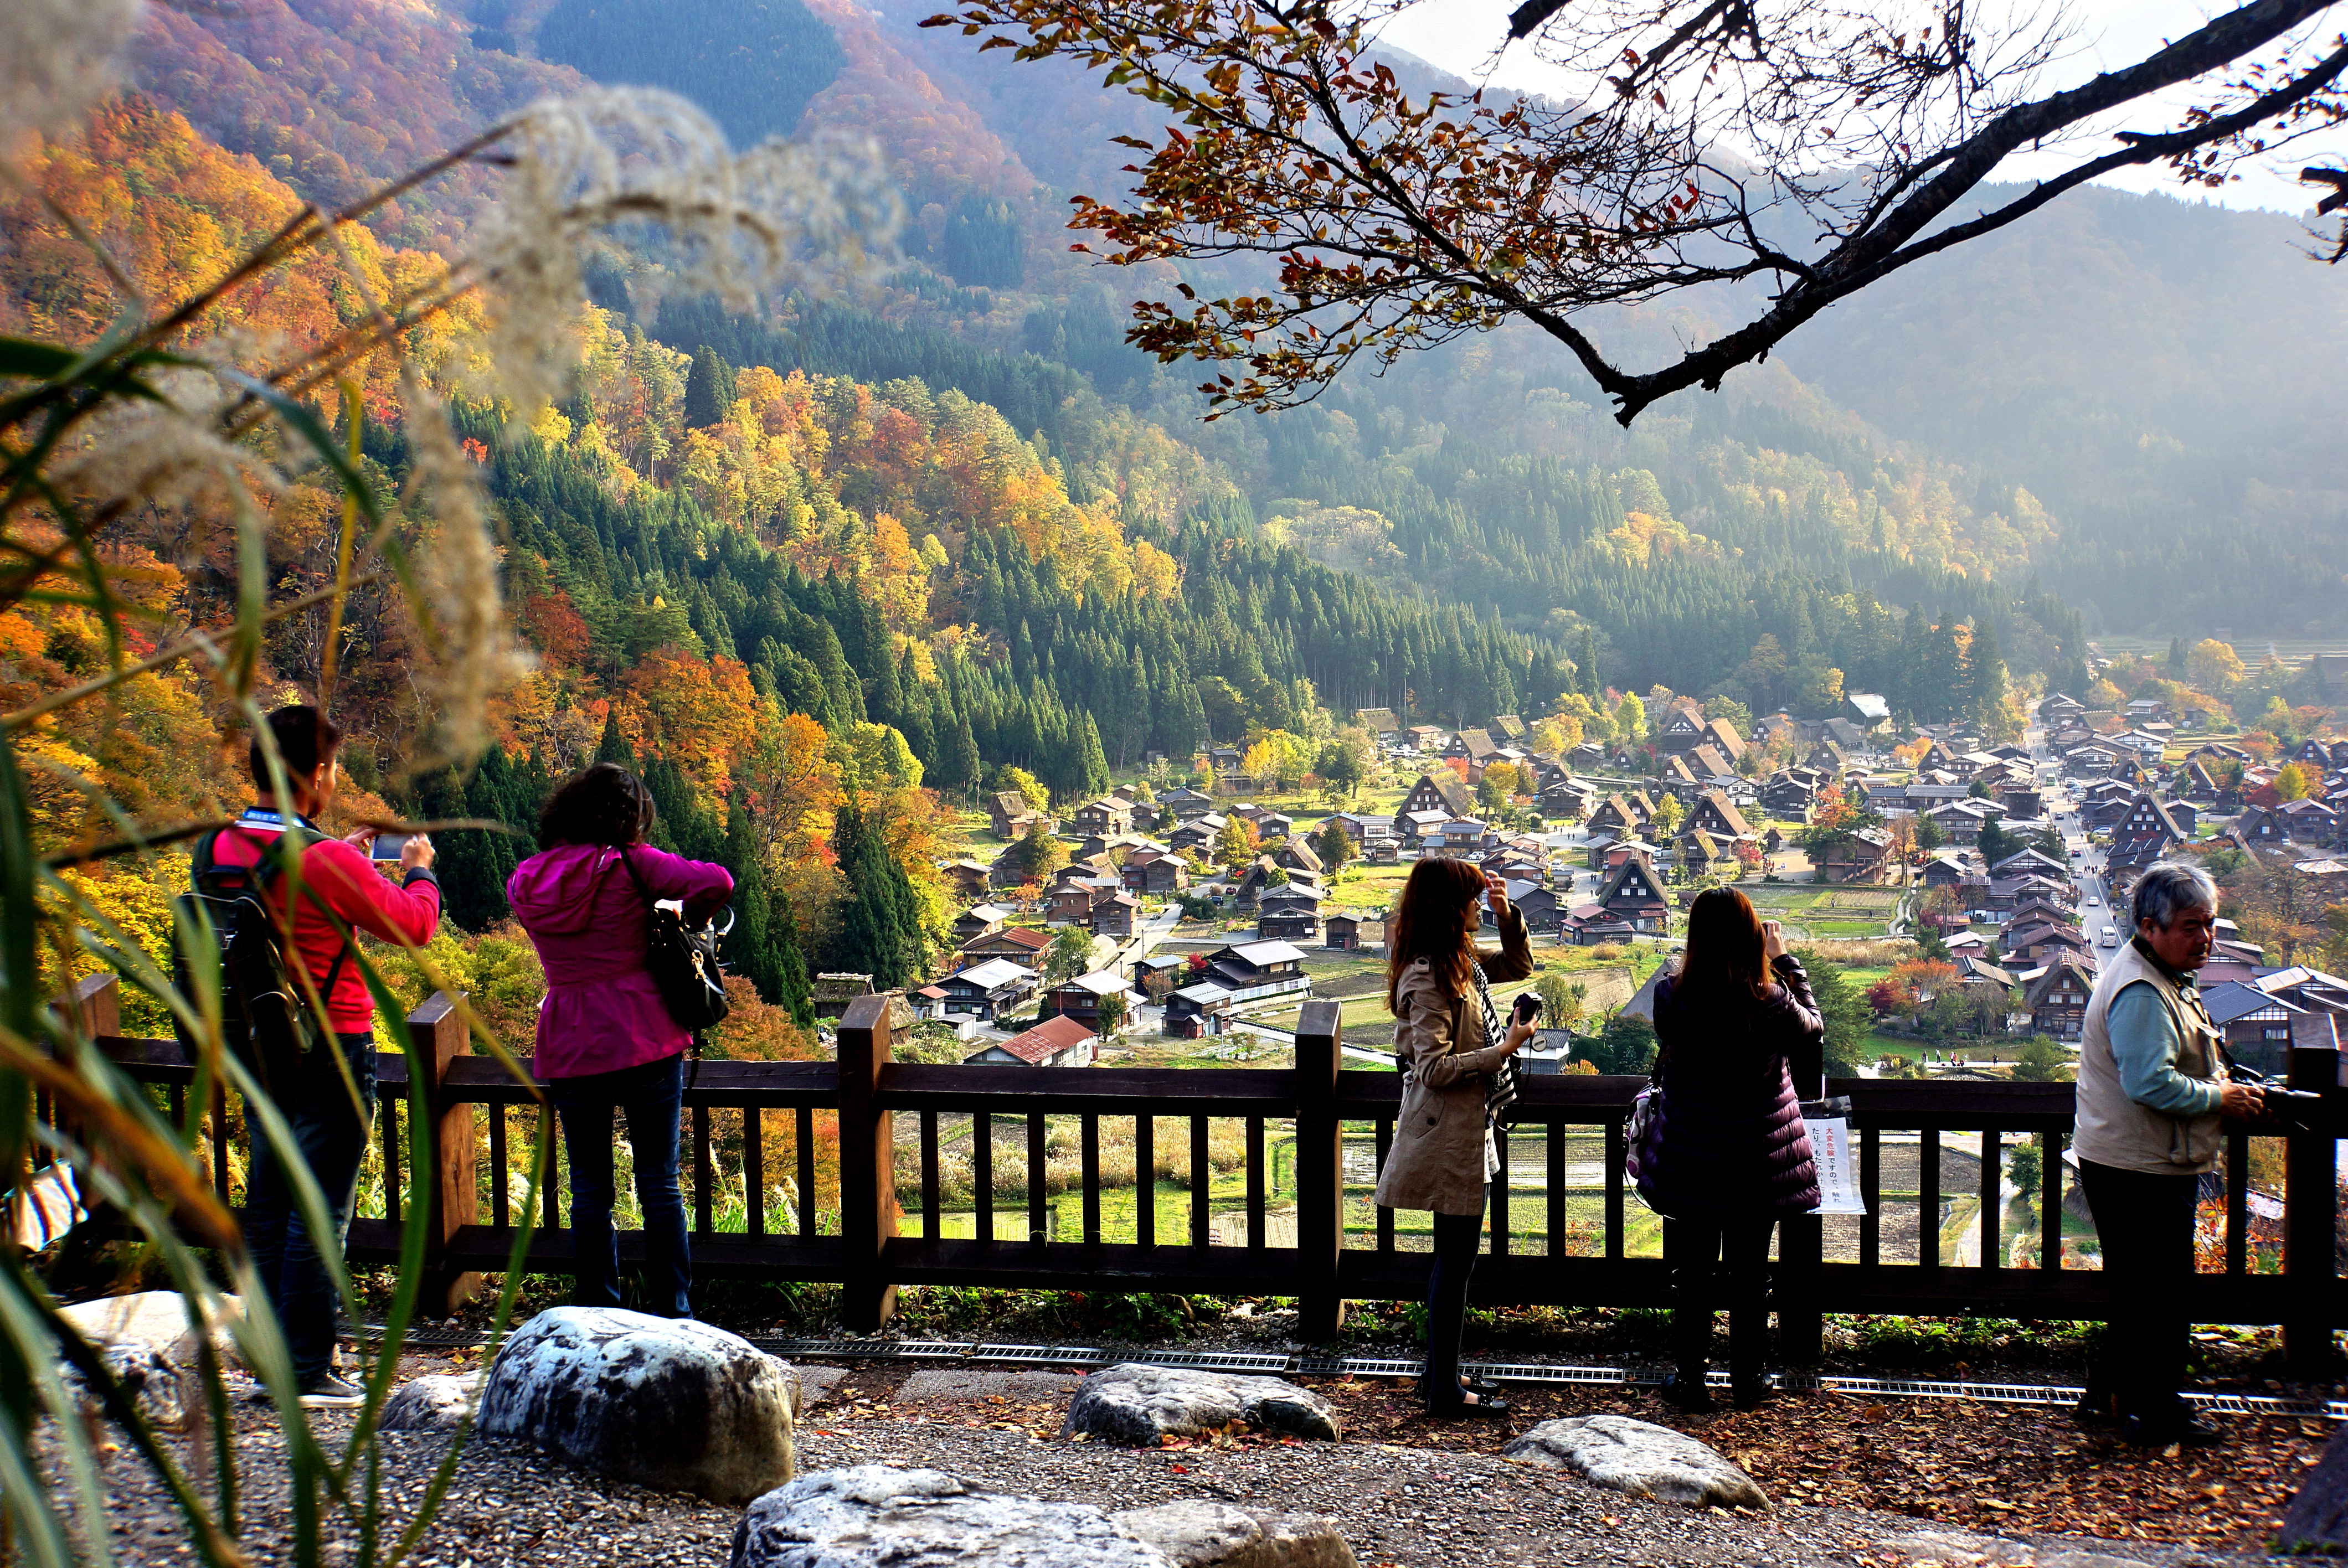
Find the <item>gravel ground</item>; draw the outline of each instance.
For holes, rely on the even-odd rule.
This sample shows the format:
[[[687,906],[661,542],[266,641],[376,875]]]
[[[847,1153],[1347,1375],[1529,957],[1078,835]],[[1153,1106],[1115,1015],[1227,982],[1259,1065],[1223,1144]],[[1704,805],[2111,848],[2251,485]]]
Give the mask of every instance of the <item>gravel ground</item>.
[[[1890,1512],[1799,1501],[1790,1478],[1761,1477],[1779,1505],[1753,1516],[1648,1502],[1471,1450],[1495,1441],[1488,1429],[1438,1429],[1375,1416],[1358,1395],[1341,1406],[1364,1440],[1331,1446],[1244,1438],[1234,1443],[1137,1453],[1056,1439],[1061,1373],[986,1374],[961,1387],[935,1377],[908,1388],[905,1368],[866,1366],[833,1381],[798,1434],[803,1470],[872,1461],[933,1466],[1005,1491],[1126,1509],[1188,1498],[1220,1498],[1334,1517],[1365,1568],[1502,1568],[1555,1563],[1876,1568],[1937,1556],[1960,1560],[1980,1542],[1917,1534],[1949,1525]],[[582,1475],[517,1444],[469,1444],[440,1514],[415,1559],[419,1568],[502,1568],[506,1564],[725,1564],[738,1511]],[[291,1562],[278,1425],[265,1407],[240,1412],[238,1442],[248,1464],[247,1545],[257,1565]],[[118,1457],[112,1460],[110,1523],[118,1561],[134,1564],[184,1563],[191,1551],[142,1467]],[[2039,1535],[2001,1555],[2053,1568],[2127,1568],[2121,1558],[2165,1568],[2252,1560],[2244,1551]],[[440,1433],[386,1435],[383,1482],[388,1530],[403,1527],[447,1448]],[[355,1531],[330,1529],[329,1562],[355,1562]],[[1815,1419],[1829,1413],[1790,1399],[1768,1408],[1779,1422]],[[462,1362],[409,1357],[403,1371],[451,1371]],[[348,1418],[328,1413],[316,1423],[329,1441],[348,1434]],[[2106,1554],[2102,1563],[2047,1560],[2064,1550]],[[1632,1413],[1661,1420],[1651,1400]]]

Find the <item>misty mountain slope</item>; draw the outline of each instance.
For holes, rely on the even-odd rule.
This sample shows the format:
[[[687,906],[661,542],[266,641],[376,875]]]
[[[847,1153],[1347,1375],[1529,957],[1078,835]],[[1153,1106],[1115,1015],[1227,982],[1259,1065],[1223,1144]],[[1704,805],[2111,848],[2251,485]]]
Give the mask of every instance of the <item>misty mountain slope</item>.
[[[2038,563],[2044,579],[2076,601],[2093,601],[2114,628],[2250,626],[2288,633],[2348,629],[2348,274],[2307,259],[2300,224],[2279,214],[2232,211],[2168,198],[2090,189],[2069,195],[2003,232],[1918,264],[1809,324],[1779,352],[1787,365],[1890,434],[1926,445],[2033,491],[2064,520],[2064,534]]]

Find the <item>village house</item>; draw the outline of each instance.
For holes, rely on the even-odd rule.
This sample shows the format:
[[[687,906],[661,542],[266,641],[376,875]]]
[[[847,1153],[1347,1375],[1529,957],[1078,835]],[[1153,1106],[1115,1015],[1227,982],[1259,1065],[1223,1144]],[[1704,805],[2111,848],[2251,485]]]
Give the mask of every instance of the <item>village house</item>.
[[[1606,914],[1627,922],[1642,934],[1661,935],[1667,927],[1668,901],[1653,863],[1644,856],[1633,855],[1614,868],[1599,887],[1596,902]]]
[[[1872,693],[1854,692],[1846,694],[1840,715],[1864,732],[1871,733],[1888,725],[1891,717],[1888,701],[1883,695]]]
[[[1353,717],[1355,723],[1369,733],[1381,746],[1392,746],[1400,735],[1400,726],[1393,710],[1386,708],[1366,708],[1354,711]]]
[[[1384,924],[1381,920],[1347,912],[1342,912],[1328,917],[1324,924],[1323,946],[1332,949],[1352,952],[1371,951],[1384,945]]]
[[[1772,817],[1799,823],[1807,823],[1815,801],[1816,784],[1813,779],[1780,774],[1765,782],[1757,792],[1760,809]]]
[[[1568,945],[1589,947],[1605,944],[1628,944],[1637,936],[1636,929],[1629,920],[1609,913],[1603,905],[1593,902],[1570,910],[1565,920],[1561,939]]]
[[[1214,812],[1214,804],[1212,797],[1200,791],[1185,787],[1176,787],[1159,794],[1158,804],[1161,809],[1172,812],[1179,824],[1191,821]]]
[[[1138,901],[1131,893],[1119,890],[1095,899],[1090,913],[1091,927],[1097,935],[1124,940],[1133,937],[1138,923],[1139,912]]]
[[[1105,1008],[1114,1002],[1124,1009],[1120,1016],[1129,1018],[1133,1008],[1142,1000],[1122,976],[1107,972],[1095,972],[1068,979],[1045,989],[1042,994],[1043,1012],[1070,1018],[1086,1026],[1089,1032],[1098,1032],[1102,1027]]]
[[[1071,825],[1079,835],[1120,835],[1129,832],[1133,825],[1133,812],[1131,804],[1109,795],[1082,804],[1072,814]]]
[[[1225,947],[1206,956],[1205,979],[1227,989],[1236,1005],[1310,990],[1310,981],[1302,969],[1305,954],[1287,942],[1261,940]]]
[[[956,950],[955,962],[958,968],[966,968],[1002,958],[1025,965],[1036,962],[1052,939],[1050,933],[1029,927],[1005,926],[994,931],[964,942]]]
[[[933,984],[944,995],[939,1008],[949,1018],[969,1017],[986,1022],[1024,1002],[1035,990],[1039,978],[1033,969],[1005,958],[994,958],[955,972]]]
[[[1423,774],[1397,807],[1393,822],[1395,834],[1406,837],[1410,835],[1409,818],[1426,813],[1442,813],[1447,818],[1471,816],[1477,807],[1473,793],[1447,766]]]
[[[2057,1040],[2076,1041],[2081,1036],[2085,1008],[2095,984],[2094,968],[2067,952],[2054,957],[2042,974],[2029,984],[2024,1004],[2030,1014],[2032,1029]]]
[[[1005,839],[1015,839],[1025,835],[1031,825],[1040,824],[1046,834],[1056,831],[1058,824],[1049,815],[1030,805],[1024,796],[1015,792],[997,792],[989,798],[987,809],[994,833]]]
[[[2187,841],[2187,835],[2167,807],[2145,791],[2132,800],[2127,815],[2114,826],[2106,865],[2111,897],[2116,902],[2128,896],[2142,873]]]
[[[2002,936],[2000,961],[2005,968],[2035,968],[2054,962],[2065,953],[2074,954],[2091,968],[2095,967],[2094,947],[2077,927],[2065,924],[2037,923],[2027,925],[2009,925]]]
[[[1587,820],[1587,827],[1592,835],[1604,832],[1622,836],[1632,835],[1653,817],[1653,806],[1643,791],[1627,794],[1610,794],[1591,811]]]
[[[1072,877],[1055,886],[1045,897],[1046,919],[1054,924],[1073,924],[1089,926],[1095,888],[1089,877]]]
[[[976,904],[962,911],[950,925],[949,930],[957,945],[999,931],[1014,912],[1010,908],[990,904]]]
[[[1220,815],[1210,814],[1186,820],[1169,838],[1169,848],[1178,853],[1195,850],[1203,855],[1211,855],[1217,839],[1227,825],[1227,819]]]
[[[1487,730],[1471,728],[1458,731],[1440,754],[1447,759],[1463,759],[1468,763],[1470,781],[1480,777],[1483,769],[1497,758],[1498,746]]]
[[[1715,744],[1708,742],[1699,745],[1687,754],[1685,761],[1695,777],[1705,782],[1734,776],[1734,760]]]
[[[1036,1026],[1005,1040],[989,1044],[963,1059],[965,1065],[1022,1065],[1045,1067],[1085,1067],[1096,1061],[1097,1035],[1078,1019],[1064,1014],[1045,1019]]]
[[[819,1018],[836,1018],[843,1015],[850,1004],[859,998],[875,994],[870,973],[825,972],[815,976],[810,984],[810,999],[813,1010]]]
[[[1128,860],[1124,868],[1124,883],[1128,891],[1162,898],[1175,897],[1188,890],[1190,879],[1188,865],[1179,856],[1169,850],[1138,850]]]
[[[1259,940],[1301,944],[1319,941],[1321,931],[1319,907],[1324,897],[1316,887],[1292,886],[1268,890],[1260,899],[1256,936]]]
[[[940,867],[941,875],[951,896],[962,901],[974,902],[984,898],[989,887],[989,866],[974,860],[963,858],[943,862]]]
[[[1653,723],[1654,743],[1658,751],[1669,753],[1684,753],[1691,752],[1706,739],[1705,722],[1699,704],[1690,698],[1675,699]]]
[[[1880,829],[1860,828],[1838,834],[1831,844],[1811,857],[1818,881],[1839,885],[1881,882],[1890,870],[1890,837]]]
[[[1703,831],[1716,839],[1731,840],[1752,835],[1753,829],[1740,812],[1718,789],[1707,789],[1699,795],[1685,822],[1686,826]]]
[[[1440,753],[1450,742],[1450,734],[1440,726],[1427,725],[1410,726],[1405,733],[1411,749],[1422,754],[1433,754]]]

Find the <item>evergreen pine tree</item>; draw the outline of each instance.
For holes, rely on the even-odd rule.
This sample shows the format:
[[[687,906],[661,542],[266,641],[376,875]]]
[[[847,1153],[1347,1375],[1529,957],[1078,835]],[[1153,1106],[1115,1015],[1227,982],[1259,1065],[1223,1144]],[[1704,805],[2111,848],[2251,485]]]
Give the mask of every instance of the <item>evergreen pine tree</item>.
[[[767,938],[777,979],[776,1003],[788,1010],[795,1022],[802,1029],[812,1030],[816,1027],[808,975],[797,933],[795,914],[787,897],[778,890],[770,890],[767,924]]]
[[[607,719],[594,760],[596,764],[613,763],[633,774],[638,768],[633,750],[619,725],[615,705],[607,713]]]
[[[727,967],[750,981],[763,999],[770,1002],[780,999],[780,986],[769,923],[770,903],[765,870],[749,815],[738,801],[729,803],[724,863],[734,878],[734,926],[725,940],[723,955]]]
[[[1971,679],[1972,716],[1986,733],[1995,730],[2003,722],[2008,693],[2008,672],[2003,660],[1993,628],[1985,619],[1978,625],[1968,658]]]
[[[1098,796],[1109,788],[1110,777],[1098,731],[1091,714],[1087,712],[1082,718],[1078,734],[1080,774],[1076,792],[1086,797]]]
[[[879,832],[868,823],[860,806],[843,804],[836,815],[832,844],[839,866],[849,886],[839,939],[839,964],[846,972],[870,973],[876,990],[898,989],[912,982],[920,954],[918,930],[908,924],[912,907],[911,886]]]
[[[688,372],[682,409],[683,422],[692,429],[720,423],[731,410],[736,392],[734,371],[715,350],[705,344],[695,350]]]

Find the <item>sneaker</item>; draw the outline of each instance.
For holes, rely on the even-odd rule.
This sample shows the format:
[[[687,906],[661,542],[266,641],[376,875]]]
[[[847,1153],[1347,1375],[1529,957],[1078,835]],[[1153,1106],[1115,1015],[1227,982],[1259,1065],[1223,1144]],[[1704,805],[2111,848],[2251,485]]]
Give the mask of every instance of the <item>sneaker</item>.
[[[299,1404],[307,1409],[355,1409],[366,1403],[366,1394],[365,1389],[332,1371],[304,1386],[299,1397]]]

